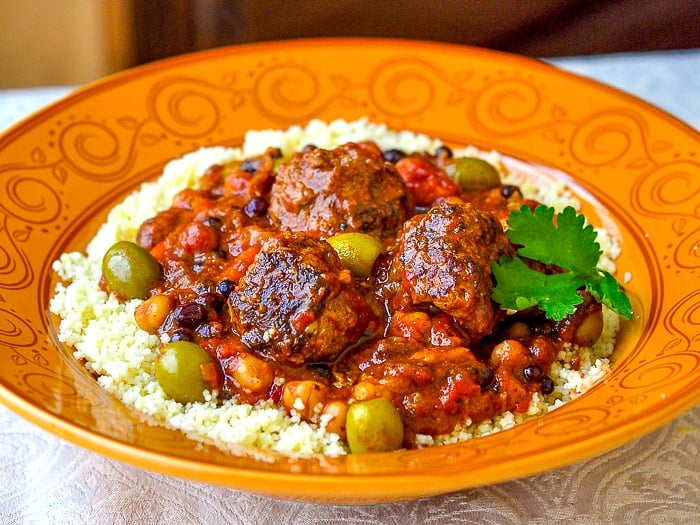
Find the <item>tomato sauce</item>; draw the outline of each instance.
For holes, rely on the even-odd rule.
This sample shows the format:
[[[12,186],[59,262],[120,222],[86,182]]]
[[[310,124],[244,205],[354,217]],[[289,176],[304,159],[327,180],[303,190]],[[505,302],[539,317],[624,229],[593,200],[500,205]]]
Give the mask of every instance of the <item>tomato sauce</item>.
[[[513,314],[502,311],[491,299],[491,262],[515,252],[504,233],[503,223],[510,210],[537,204],[524,199],[517,187],[491,183],[486,187],[464,187],[447,174],[454,160],[448,147],[435,154],[382,151],[371,141],[324,150],[310,146],[285,160],[273,147],[261,156],[210,167],[200,180],[199,188],[180,191],[170,208],[143,223],[137,240],[160,264],[163,276],[148,292],[149,298],[160,297],[162,321],[154,330],[169,341],[193,341],[206,350],[220,367],[219,394],[247,403],[270,400],[310,421],[336,421],[327,427],[343,436],[342,414],[349,403],[381,397],[388,398],[400,414],[405,428],[404,447],[416,447],[416,434],[437,435],[511,411],[525,412],[534,392],[550,393],[554,385],[548,373],[563,343],[574,340],[582,316],[600,315],[591,299],[563,324],[550,321],[534,310]],[[382,249],[363,278],[351,272],[331,245],[334,235],[356,232],[379,241]]]

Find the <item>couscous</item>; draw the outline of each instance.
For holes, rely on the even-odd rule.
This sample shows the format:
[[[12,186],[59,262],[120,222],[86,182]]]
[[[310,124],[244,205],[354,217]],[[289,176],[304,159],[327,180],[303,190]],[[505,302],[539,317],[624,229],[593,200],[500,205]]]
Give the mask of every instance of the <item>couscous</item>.
[[[159,180],[146,183],[113,209],[85,253],[65,253],[53,266],[60,279],[49,307],[59,318],[58,335],[103,387],[151,419],[221,446],[248,445],[293,454],[339,454],[447,444],[486,435],[541,415],[584,393],[608,372],[620,315],[583,290],[575,313],[543,316],[543,307],[528,303],[518,312],[504,300],[500,307],[493,299],[506,296],[494,279],[517,254],[518,244],[508,239],[509,213],[520,213],[524,221],[539,203],[559,212],[578,208],[578,202],[563,184],[537,186],[529,183],[527,172],[506,168],[499,154],[474,148],[452,149],[433,138],[360,120],[311,123],[284,131],[250,131],[241,148],[207,147],[167,163]],[[598,228],[592,235],[600,248],[599,275],[611,275],[619,248],[610,234]],[[177,367],[181,352],[187,352],[192,375],[183,382]],[[137,257],[138,276],[122,277],[123,261]],[[374,413],[368,426],[385,434],[368,438],[360,420]],[[529,266],[556,274],[546,262]],[[466,182],[462,159],[472,159]],[[583,323],[595,337],[581,335]]]

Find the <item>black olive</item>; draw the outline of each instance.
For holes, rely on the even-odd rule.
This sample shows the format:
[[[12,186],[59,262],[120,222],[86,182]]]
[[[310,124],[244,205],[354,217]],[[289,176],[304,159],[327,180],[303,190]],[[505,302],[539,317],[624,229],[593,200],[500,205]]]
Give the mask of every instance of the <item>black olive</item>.
[[[453,151],[447,146],[443,145],[438,147],[435,151],[435,156],[439,157],[441,156],[447,158],[452,158],[453,156]]]
[[[219,293],[206,292],[201,294],[196,297],[195,302],[209,309],[219,311],[225,302],[225,298]]]
[[[382,152],[383,159],[387,162],[394,163],[394,164],[404,157],[406,157],[406,153],[399,149],[389,149]]]
[[[527,381],[537,381],[541,379],[543,375],[543,371],[539,365],[533,363],[525,367],[523,371],[523,375]]]
[[[250,217],[263,216],[266,212],[268,207],[268,203],[264,198],[260,197],[253,197],[244,205],[243,210],[246,216]]]
[[[249,173],[253,174],[257,172],[258,168],[258,159],[245,159],[240,166],[240,170]]]
[[[178,326],[188,328],[194,328],[200,324],[204,320],[205,316],[204,308],[201,304],[195,303],[189,303],[178,306],[173,312],[173,319]]]
[[[541,385],[542,393],[545,395],[551,394],[554,390],[555,384],[554,386],[554,382],[549,376],[545,376],[542,378]]]
[[[512,185],[503,185],[501,188],[501,195],[505,198],[509,198],[517,193],[520,193],[520,190],[518,186]]]
[[[228,297],[235,287],[235,283],[231,280],[225,279],[220,282],[217,286],[217,292],[224,297]]]

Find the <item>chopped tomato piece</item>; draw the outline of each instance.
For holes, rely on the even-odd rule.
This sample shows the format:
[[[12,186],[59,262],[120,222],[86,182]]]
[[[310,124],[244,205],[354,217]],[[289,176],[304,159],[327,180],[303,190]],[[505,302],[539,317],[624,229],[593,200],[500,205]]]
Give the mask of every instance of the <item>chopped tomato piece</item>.
[[[165,241],[161,241],[151,248],[150,253],[153,258],[160,262],[162,261],[164,257],[166,244]]]
[[[260,245],[254,245],[245,250],[222,270],[221,277],[223,279],[227,279],[237,283],[244,274],[254,259],[256,255],[260,250]]]
[[[441,198],[458,195],[458,187],[448,176],[442,169],[422,159],[415,157],[406,157],[401,159],[396,163],[396,167],[404,182],[413,196],[415,203],[419,206],[429,206]]]
[[[213,228],[200,223],[193,222],[186,226],[178,235],[178,243],[186,252],[204,252],[213,250],[218,247],[219,239],[218,231]]]

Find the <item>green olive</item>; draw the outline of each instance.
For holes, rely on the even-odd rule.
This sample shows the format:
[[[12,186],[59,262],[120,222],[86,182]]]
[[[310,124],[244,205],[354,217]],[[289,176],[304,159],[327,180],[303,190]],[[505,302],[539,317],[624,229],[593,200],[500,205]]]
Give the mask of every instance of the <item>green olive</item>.
[[[121,296],[125,299],[132,299],[136,298],[145,299],[149,288],[161,277],[161,271],[158,263],[146,249],[132,242],[126,241],[119,241],[107,250],[102,261],[102,271],[107,283],[109,290]]]
[[[482,159],[474,157],[453,158],[454,173],[451,169],[453,178],[462,190],[482,190],[496,187],[501,184],[499,173],[493,165]]]
[[[346,431],[348,444],[352,453],[381,452],[397,450],[402,447],[404,432],[402,420],[397,410],[388,399],[382,397],[369,400],[356,402],[349,405],[346,417]]]
[[[348,269],[356,276],[362,278],[368,277],[371,273],[374,262],[378,256],[383,250],[383,245],[378,239],[368,234],[356,232],[349,232],[335,235],[327,239],[338,255],[344,266]]]
[[[216,364],[211,356],[201,347],[193,342],[183,341],[169,342],[162,348],[155,361],[155,375],[158,382],[168,396],[176,401],[183,403],[204,401],[204,391],[211,391],[218,387],[217,381],[218,375]]]

